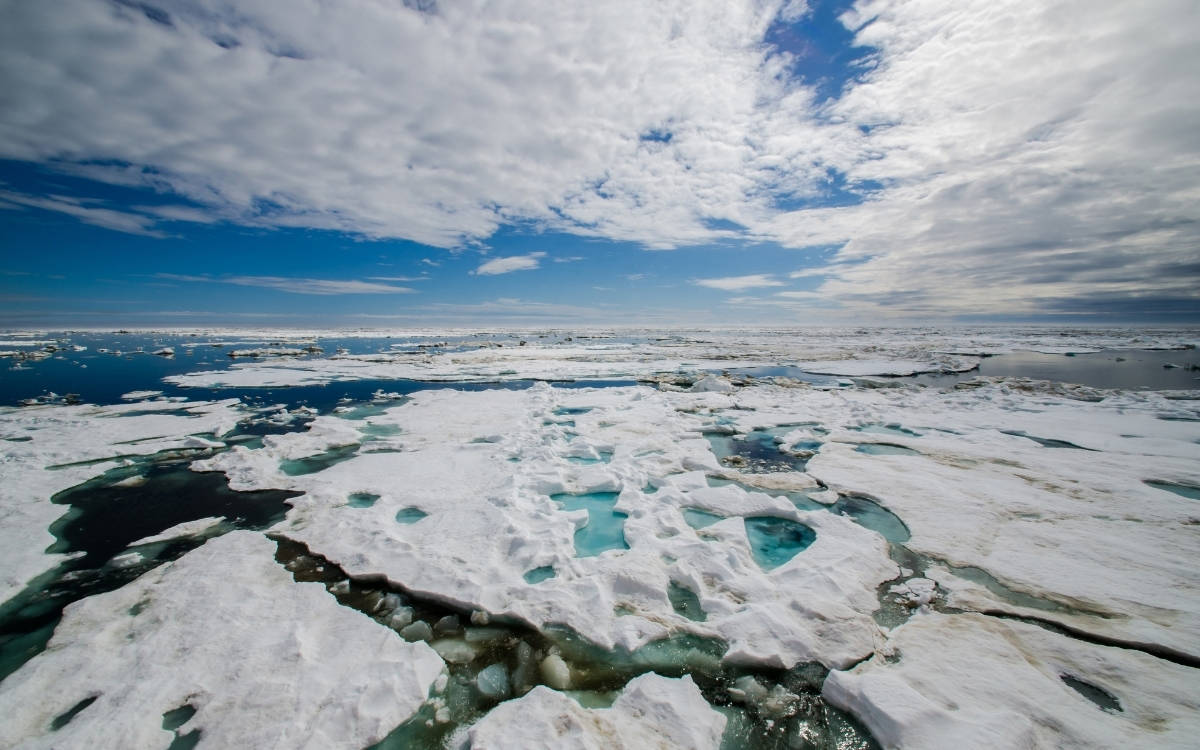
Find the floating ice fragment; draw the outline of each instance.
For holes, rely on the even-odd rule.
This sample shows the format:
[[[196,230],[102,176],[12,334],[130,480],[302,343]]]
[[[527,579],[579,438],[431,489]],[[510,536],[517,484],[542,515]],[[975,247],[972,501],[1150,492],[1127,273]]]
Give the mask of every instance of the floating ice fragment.
[[[409,642],[424,641],[433,641],[433,631],[429,624],[422,620],[418,620],[402,628],[399,632],[400,636]]]
[[[688,389],[693,392],[704,392],[727,393],[733,391],[734,387],[728,378],[710,374],[697,381]]]
[[[398,631],[413,622],[414,610],[410,607],[398,607],[392,613],[388,620],[388,626]]]
[[[508,670],[503,664],[497,663],[489,666],[480,671],[476,677],[475,684],[480,693],[486,697],[493,699],[500,699],[506,697],[510,691],[510,683]]]
[[[447,662],[457,664],[467,664],[474,660],[479,654],[479,649],[471,643],[461,638],[443,638],[430,643],[436,652]]]
[[[570,669],[564,660],[557,654],[550,654],[542,660],[539,669],[542,678],[547,685],[558,690],[564,690],[570,688],[571,678]]]
[[[458,615],[446,615],[437,620],[433,627],[435,633],[446,633],[455,632],[460,629],[460,621]]]

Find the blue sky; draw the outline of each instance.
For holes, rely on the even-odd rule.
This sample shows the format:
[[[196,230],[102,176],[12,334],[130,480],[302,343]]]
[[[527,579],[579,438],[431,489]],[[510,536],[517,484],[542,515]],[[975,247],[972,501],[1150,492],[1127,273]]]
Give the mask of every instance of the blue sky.
[[[348,326],[952,322],[957,321],[1194,322],[1200,319],[1200,87],[1194,75],[1200,56],[1187,33],[1194,4],[1159,0],[1134,6],[975,0],[702,3],[618,1],[591,7],[527,0],[466,4],[196,0],[64,0],[54,3],[0,2],[0,326],[254,324]]]

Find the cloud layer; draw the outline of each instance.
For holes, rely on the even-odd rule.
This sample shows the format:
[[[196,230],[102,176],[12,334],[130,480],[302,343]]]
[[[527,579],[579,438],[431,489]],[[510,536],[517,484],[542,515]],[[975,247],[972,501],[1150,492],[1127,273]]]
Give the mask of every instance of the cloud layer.
[[[773,304],[822,304],[864,315],[1023,314],[1197,303],[1200,286],[1200,48],[1193,40],[1200,12],[1191,0],[1099,4],[1080,0],[859,0],[841,19],[869,54],[838,98],[819,100],[812,83],[796,76],[796,58],[765,43],[771,24],[805,24],[804,3],[756,0],[566,3],[543,0],[424,4],[362,0],[153,0],[138,2],[0,0],[0,155],[118,184],[148,187],[187,199],[190,205],[115,207],[73,198],[0,192],[0,207],[44,208],[117,230],[160,237],[163,221],[226,221],[253,226],[322,228],[454,248],[479,243],[511,222],[664,249],[718,242],[840,248],[801,293],[760,298]],[[540,253],[487,260],[477,276],[538,268]],[[778,285],[728,279],[695,282],[731,292]]]

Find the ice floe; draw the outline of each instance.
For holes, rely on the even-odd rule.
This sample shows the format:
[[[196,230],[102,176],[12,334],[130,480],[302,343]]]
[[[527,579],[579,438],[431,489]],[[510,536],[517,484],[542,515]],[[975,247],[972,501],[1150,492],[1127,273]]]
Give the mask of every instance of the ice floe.
[[[690,677],[671,679],[648,673],[631,681],[610,708],[585,708],[568,696],[546,687],[537,687],[520,699],[503,703],[468,730],[462,746],[480,750],[495,750],[552,747],[566,750],[672,748],[700,750],[719,747],[727,719],[708,704]]]
[[[224,445],[197,435],[224,435],[245,415],[236,399],[212,402],[140,402],[101,407],[86,405],[43,405],[19,408],[0,408],[0,462],[5,480],[0,486],[0,603],[12,597],[37,575],[55,567],[64,557],[43,552],[56,540],[47,527],[67,509],[50,501],[54,495],[125,462],[165,451]]]
[[[879,636],[870,614],[878,607],[875,587],[897,574],[883,538],[846,518],[823,511],[802,511],[785,498],[732,485],[710,487],[705,473],[722,471],[701,434],[704,418],[687,412],[700,400],[722,394],[664,394],[645,387],[563,390],[542,386],[525,391],[426,391],[370,420],[371,424],[396,424],[400,429],[387,451],[373,450],[366,440],[356,455],[315,473],[291,475],[281,469],[290,458],[315,454],[348,440],[354,421],[319,417],[304,433],[270,436],[259,450],[241,447],[195,464],[197,469],[225,471],[235,489],[277,488],[303,491],[277,532],[302,542],[355,576],[382,576],[427,595],[538,625],[565,624],[599,645],[632,649],[678,631],[719,638],[729,642],[728,661],[786,667],[809,660],[844,666],[872,653]],[[577,530],[600,521],[583,510],[566,512],[554,496],[612,493],[627,548],[581,554]],[[762,564],[751,541],[755,521],[769,517],[810,531],[815,537],[804,550]],[[694,591],[706,616],[702,623],[677,613],[668,596],[673,582]],[[720,514],[724,520],[698,533],[682,516],[689,507]],[[379,497],[369,508],[350,501],[355,492]],[[531,570],[553,567],[553,578],[526,577]],[[589,463],[572,462],[582,452],[608,457]],[[414,510],[421,514],[401,523],[396,516]]]
[[[234,530],[116,590],[79,601],[68,608],[48,648],[0,684],[0,746],[8,748],[114,748],[167,747],[174,738],[199,732],[202,747],[360,748],[377,741],[420,708],[445,665],[426,643],[410,644],[366,616],[339,605],[319,583],[297,583],[274,559],[275,544],[255,532]],[[187,707],[193,710],[186,722],[170,731],[164,728],[164,718]]]
[[[1156,748],[1193,746],[1200,728],[1200,670],[1174,664],[1139,652],[1087,643],[1028,624],[974,614],[948,615],[924,613],[894,630],[889,638],[890,658],[875,658],[847,672],[831,672],[822,693],[830,702],[859,716],[884,748]]]

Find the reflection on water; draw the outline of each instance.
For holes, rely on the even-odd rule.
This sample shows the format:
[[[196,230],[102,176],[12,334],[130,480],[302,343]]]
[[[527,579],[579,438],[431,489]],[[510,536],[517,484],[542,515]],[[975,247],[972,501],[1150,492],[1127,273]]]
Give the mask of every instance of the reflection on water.
[[[903,380],[944,387],[978,376],[1020,377],[1076,384],[1099,388],[1149,389],[1200,389],[1200,350],[1184,350],[1106,350],[1098,352],[1073,354],[1047,354],[1032,352],[1017,352],[984,358],[977,370],[966,373],[943,375],[931,374],[915,376]]]

